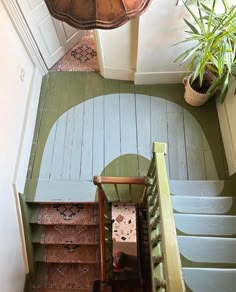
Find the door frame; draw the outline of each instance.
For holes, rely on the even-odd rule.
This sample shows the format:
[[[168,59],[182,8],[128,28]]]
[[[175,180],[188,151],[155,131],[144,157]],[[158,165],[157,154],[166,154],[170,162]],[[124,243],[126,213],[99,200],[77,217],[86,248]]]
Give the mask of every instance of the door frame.
[[[48,73],[48,69],[41,55],[37,45],[33,36],[26,21],[16,0],[2,0],[3,4],[4,5],[9,16],[12,22],[28,53],[32,61],[43,75],[47,73]]]

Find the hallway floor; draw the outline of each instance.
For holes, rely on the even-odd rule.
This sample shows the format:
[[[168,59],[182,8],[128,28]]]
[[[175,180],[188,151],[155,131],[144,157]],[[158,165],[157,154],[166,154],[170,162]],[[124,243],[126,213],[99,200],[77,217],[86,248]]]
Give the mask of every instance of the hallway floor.
[[[131,176],[146,175],[147,170],[151,156],[152,141],[166,142],[168,146],[168,152],[166,158],[168,175],[170,179],[181,180],[204,180],[223,179],[227,177],[225,157],[214,100],[210,100],[205,106],[196,108],[189,106],[183,101],[183,84],[174,84],[137,86],[130,82],[104,79],[96,72],[52,72],[45,76],[42,86],[36,126],[25,192],[29,200],[46,201],[94,201],[96,190],[92,182],[93,175],[124,175]]]

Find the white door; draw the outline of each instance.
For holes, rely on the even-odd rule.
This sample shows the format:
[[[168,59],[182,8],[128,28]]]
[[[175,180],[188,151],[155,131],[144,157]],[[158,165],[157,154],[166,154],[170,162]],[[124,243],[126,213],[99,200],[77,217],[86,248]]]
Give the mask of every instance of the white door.
[[[82,32],[66,24],[51,17],[44,0],[16,0],[26,20],[36,42],[42,56],[48,68],[50,68],[70,49],[79,41],[82,36]]]

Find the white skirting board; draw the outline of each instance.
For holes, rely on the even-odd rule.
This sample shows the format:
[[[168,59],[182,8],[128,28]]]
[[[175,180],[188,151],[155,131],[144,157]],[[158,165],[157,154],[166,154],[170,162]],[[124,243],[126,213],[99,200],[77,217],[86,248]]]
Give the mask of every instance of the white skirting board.
[[[234,95],[236,88],[236,81],[232,80],[228,93],[225,100],[223,104],[217,103],[217,108],[219,120],[221,131],[224,147],[228,165],[229,172],[230,176],[236,172],[236,114],[235,116],[236,108],[236,96]]]
[[[177,71],[175,72],[136,72],[135,74],[134,83],[138,85],[145,84],[159,84],[178,83],[182,83],[183,78],[186,76],[186,72],[184,71]]]
[[[134,74],[135,76],[134,70],[130,69],[116,68],[112,68],[104,67],[103,70],[103,77],[106,78],[111,79],[122,80],[133,81],[134,79]]]

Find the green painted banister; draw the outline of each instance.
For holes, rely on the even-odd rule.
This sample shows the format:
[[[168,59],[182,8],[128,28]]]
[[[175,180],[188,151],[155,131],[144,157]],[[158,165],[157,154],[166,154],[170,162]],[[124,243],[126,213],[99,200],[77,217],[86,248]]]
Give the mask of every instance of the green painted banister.
[[[150,187],[148,192],[147,202],[149,226],[149,243],[151,258],[151,264],[153,283],[153,291],[181,292],[185,291],[185,285],[183,279],[179,250],[178,246],[172,206],[166,167],[164,155],[166,154],[166,144],[154,142],[153,145],[153,157],[148,174],[153,180],[153,186]]]

